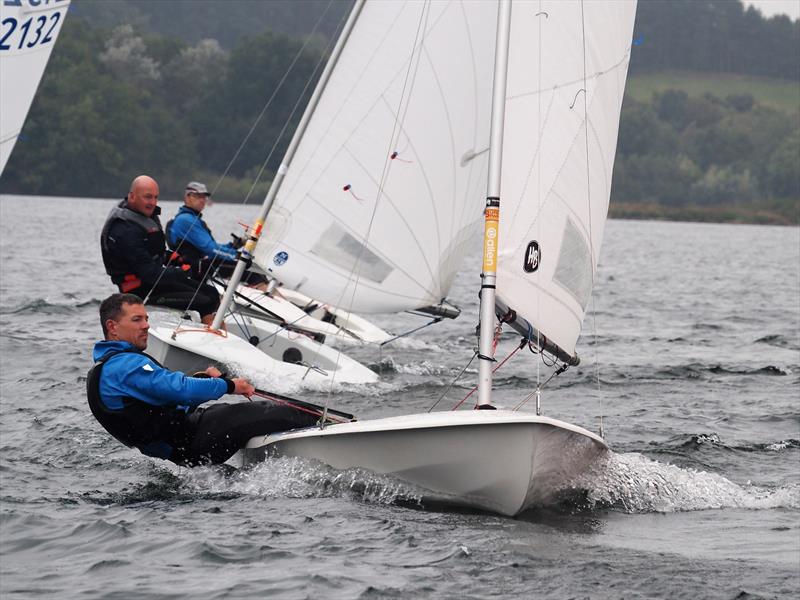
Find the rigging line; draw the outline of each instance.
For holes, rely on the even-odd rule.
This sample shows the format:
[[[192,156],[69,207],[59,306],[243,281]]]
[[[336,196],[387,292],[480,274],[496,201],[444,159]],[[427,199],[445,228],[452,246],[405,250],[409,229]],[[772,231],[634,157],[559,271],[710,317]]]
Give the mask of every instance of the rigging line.
[[[335,0],[329,0],[310,33],[306,37],[301,47],[295,55],[292,61],[263,107],[247,133],[212,190],[215,193],[229,172],[231,168],[259,124],[261,120],[281,89],[286,80],[301,56],[310,43],[313,37],[325,16]],[[253,189],[251,188],[243,203],[245,205]],[[270,153],[270,157],[277,144],[277,140]]]
[[[248,307],[255,312],[259,311],[265,315],[267,321],[275,323],[280,329],[260,341],[265,342],[280,334],[280,330],[284,330],[302,335],[310,335],[311,330],[299,331],[295,331],[292,327],[298,322],[306,318],[312,318],[309,314],[305,313],[293,320],[288,322],[258,303],[253,299],[243,295],[239,292],[235,292],[236,296],[247,301],[250,306]],[[343,329],[334,323],[329,324],[339,328],[340,333]],[[313,358],[316,358],[321,348],[321,344]],[[231,312],[232,316],[236,314],[233,309]],[[212,280],[219,285],[219,280]],[[268,294],[262,292],[266,297]],[[337,333],[328,335],[339,335]]]
[[[545,382],[540,385],[537,385],[537,388],[520,401],[512,410],[517,411],[532,398],[538,394],[554,377],[562,373],[567,370],[568,366],[565,364],[551,374]],[[537,416],[539,412],[537,409]]]
[[[431,407],[426,411],[430,413],[447,394],[453,386],[460,378],[465,372],[472,363],[479,352],[478,349],[475,349],[471,358],[455,378],[451,382],[446,389]]]
[[[541,196],[542,178],[542,160],[541,155],[542,133],[542,95],[538,94],[537,135],[537,217],[541,214],[542,206]],[[541,90],[542,66],[542,19],[538,18],[538,86]],[[537,347],[541,347],[541,334],[540,330],[541,322],[541,301],[537,301],[537,314],[536,341]],[[536,372],[537,390],[541,389],[541,365],[540,361],[536,361]],[[537,235],[537,239],[541,240],[541,219],[537,218],[536,221]],[[542,10],[542,2],[539,0],[539,11],[535,16],[540,17],[543,13],[548,20],[550,16]],[[539,405],[537,402],[537,415],[539,411]],[[551,98],[551,107],[554,95]]]
[[[362,257],[374,223],[389,168],[392,161],[389,157],[391,153],[397,131],[402,128],[402,122],[396,117],[389,141],[389,146],[385,153],[383,168],[372,211],[365,235],[360,247],[358,256],[348,277],[348,281],[353,281],[353,288],[347,310],[350,314],[354,302],[355,294],[359,284],[362,261]],[[420,31],[424,31],[423,19],[426,26],[430,11],[430,2],[426,2],[423,6],[412,46],[412,54],[401,91],[397,115],[402,109],[402,104],[409,86],[409,81],[414,61],[414,51],[420,41]],[[324,406],[328,406],[332,393],[335,376],[334,371]],[[346,284],[340,296],[340,302],[348,289]],[[419,63],[422,52],[421,46],[416,56]],[[337,368],[341,353],[337,353]],[[346,326],[349,322],[349,317],[345,321]]]
[[[440,322],[444,319],[441,317],[437,317],[429,322],[410,330],[395,336],[387,340],[380,343],[379,346],[382,347],[396,340],[416,332],[422,329]]]
[[[333,47],[338,39],[338,35],[330,37],[325,51],[321,54],[310,77],[308,78],[304,87],[297,99],[288,118],[287,118],[270,150],[245,197],[243,204],[246,204],[253,193],[275,151],[280,141],[286,132],[303,99],[310,88],[312,83],[318,79],[317,74],[324,68]],[[346,20],[347,15],[346,12],[339,24],[339,32],[342,29]]]
[[[581,0],[581,18],[583,61],[583,91],[584,119],[584,133],[586,157],[587,194],[589,237],[590,263],[593,288],[595,284],[595,272],[596,268],[594,250],[592,224],[593,220],[591,200],[591,178],[589,162],[589,124],[586,76],[586,42],[585,21],[584,0]],[[596,384],[600,407],[599,428],[600,436],[604,438],[603,417],[603,400],[600,385],[600,378],[598,348],[597,341],[595,294],[591,294],[592,330]]]
[[[355,79],[361,80],[372,64],[389,38],[389,34],[394,28],[404,7],[400,7],[391,24],[381,37],[381,42],[371,55],[359,73],[356,74]],[[343,98],[341,102],[329,120],[327,126],[318,136],[320,140],[327,140],[332,128],[339,119],[342,113],[351,100],[352,95],[358,96],[358,92],[351,89]],[[327,172],[336,155],[335,153],[330,153],[328,161],[319,167],[320,174],[306,188],[311,190]],[[310,164],[316,159],[322,145],[320,143],[309,155],[303,165],[293,167],[298,173],[304,173]],[[298,178],[292,187],[284,191],[283,196],[287,198],[293,198],[295,189],[303,179]],[[344,139],[340,145],[340,149],[348,143],[357,130],[353,129]],[[306,198],[300,197],[295,208],[299,209]],[[375,99],[376,104],[381,97]]]
[[[493,375],[497,371],[524,346],[528,342],[528,338],[523,338],[522,342],[492,370]],[[465,397],[454,406],[451,410],[455,410],[459,407],[471,396],[478,390],[478,386],[476,384],[471,390]]]
[[[334,0],[330,0],[328,5],[312,31],[306,39],[269,99],[234,156],[212,190],[212,194],[216,192],[219,186],[224,179],[236,158],[244,146],[260,120],[286,79],[309,42],[331,4]],[[322,53],[319,60],[294,106],[292,111],[279,134],[245,198],[242,204],[246,204],[252,194],[279,142],[286,130],[302,99],[309,87],[320,67],[325,61],[326,53]],[[197,224],[199,220],[195,220],[187,232],[181,239],[177,247],[163,267],[154,285],[143,301],[146,304],[155,288],[163,277],[167,268],[171,265],[190,232]],[[205,277],[197,287],[193,296],[185,310],[190,310],[191,305],[205,279]],[[336,38],[332,36],[327,48],[328,52]]]

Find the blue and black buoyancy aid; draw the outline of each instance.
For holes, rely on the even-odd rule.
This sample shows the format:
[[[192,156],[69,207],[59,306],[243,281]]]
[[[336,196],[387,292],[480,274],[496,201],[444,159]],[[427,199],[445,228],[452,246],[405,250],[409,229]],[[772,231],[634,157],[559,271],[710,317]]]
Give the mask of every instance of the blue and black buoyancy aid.
[[[160,207],[156,207],[152,217],[148,217],[127,207],[127,200],[123,199],[117,206],[110,211],[101,233],[101,249],[104,265],[107,273],[115,284],[120,285],[124,282],[138,280],[128,257],[119,252],[115,252],[109,239],[109,233],[113,224],[118,221],[124,221],[141,229],[146,239],[147,252],[153,263],[159,265],[163,264],[165,253],[165,236],[159,221]],[[121,291],[132,291],[136,286]]]
[[[89,370],[87,377],[87,398],[92,414],[111,435],[127,446],[137,448],[144,454],[160,458],[176,460],[174,454],[183,452],[191,442],[194,430],[185,410],[172,407],[156,406],[132,397],[123,398],[123,409],[113,410],[105,406],[100,395],[100,379],[103,367],[108,360],[119,354],[127,352],[139,352],[161,367],[160,363],[147,354],[134,350],[121,350],[107,353]]]
[[[195,246],[186,239],[173,241],[173,236],[171,232],[175,220],[183,214],[190,214],[196,224],[197,222],[206,231],[209,236],[214,237],[210,229],[203,219],[201,213],[187,206],[181,206],[176,216],[168,221],[165,228],[167,244],[170,250],[174,252],[179,252],[181,258],[186,264],[199,265],[201,260],[206,258],[205,252]]]

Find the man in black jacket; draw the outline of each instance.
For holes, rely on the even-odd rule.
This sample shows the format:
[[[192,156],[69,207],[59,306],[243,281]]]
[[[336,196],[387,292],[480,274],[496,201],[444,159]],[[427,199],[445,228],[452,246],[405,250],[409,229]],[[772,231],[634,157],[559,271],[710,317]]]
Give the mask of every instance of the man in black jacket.
[[[190,276],[189,272],[180,266],[165,266],[165,236],[159,220],[160,209],[157,205],[159,190],[157,182],[149,176],[141,175],[133,180],[127,197],[110,212],[101,234],[101,246],[104,265],[114,284],[124,293],[133,293],[144,299],[150,294],[149,303],[184,310],[192,309],[199,312],[203,323],[210,324],[219,305],[219,296],[215,289],[205,284],[200,284]]]

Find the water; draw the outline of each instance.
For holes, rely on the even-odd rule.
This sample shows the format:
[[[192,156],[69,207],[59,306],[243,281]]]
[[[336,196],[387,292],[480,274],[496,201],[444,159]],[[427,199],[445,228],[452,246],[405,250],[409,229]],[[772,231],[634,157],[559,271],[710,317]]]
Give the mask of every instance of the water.
[[[584,363],[549,383],[543,395],[544,413],[597,431],[600,413],[613,454],[582,481],[587,493],[513,519],[483,513],[419,505],[417,493],[397,481],[357,471],[341,473],[298,459],[273,459],[248,472],[229,474],[214,468],[187,470],[141,456],[112,440],[91,417],[83,395],[91,345],[99,335],[98,302],[114,290],[102,269],[97,239],[111,201],[6,197],[0,198],[0,340],[0,598],[57,597],[92,598],[361,598],[461,597],[626,598],[674,597],[741,598],[798,597],[800,590],[800,231],[796,228],[611,221],[608,225],[593,306],[579,349]],[[331,403],[366,418],[428,409],[472,355],[476,317],[474,265],[467,267],[457,281],[452,296],[465,310],[459,320],[429,328],[381,353],[369,348],[348,348],[348,353],[383,373],[375,387],[333,387]],[[520,353],[497,374],[496,403],[511,408],[530,391],[538,376],[534,357]],[[254,216],[255,208],[215,204],[206,215],[220,239]],[[476,375],[472,366],[439,406],[450,407],[467,393]],[[398,332],[422,323],[417,317],[376,316],[375,323]],[[498,357],[504,357],[516,344],[510,335],[499,344]],[[312,401],[325,401],[327,391],[300,391]],[[173,214],[178,204],[163,202],[165,215]]]

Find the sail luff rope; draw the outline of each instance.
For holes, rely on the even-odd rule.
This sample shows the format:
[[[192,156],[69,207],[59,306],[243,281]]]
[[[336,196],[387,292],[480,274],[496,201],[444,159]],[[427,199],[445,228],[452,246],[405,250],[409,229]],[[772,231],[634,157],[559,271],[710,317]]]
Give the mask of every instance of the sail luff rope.
[[[592,287],[595,283],[595,272],[596,268],[593,242],[591,194],[591,178],[589,162],[589,129],[587,80],[585,19],[584,0],[581,0],[581,20],[583,63],[583,93],[584,115],[584,132],[586,157],[587,199],[589,234],[589,243],[591,267]],[[596,382],[598,398],[600,407],[599,428],[600,437],[604,437],[603,422],[603,401],[600,383],[599,361],[598,352],[596,322],[595,294],[591,294],[592,330]]]

